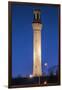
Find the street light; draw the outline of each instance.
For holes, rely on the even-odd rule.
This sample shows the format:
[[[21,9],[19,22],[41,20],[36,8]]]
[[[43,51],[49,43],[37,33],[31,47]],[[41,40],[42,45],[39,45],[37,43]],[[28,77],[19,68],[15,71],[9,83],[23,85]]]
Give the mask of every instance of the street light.
[[[46,71],[47,69],[48,63],[46,61],[44,64]]]
[[[28,76],[31,78],[34,76],[31,74]]]
[[[47,81],[44,81],[44,85],[48,84],[47,83]]]
[[[46,67],[47,67],[48,63],[47,62],[43,65]]]

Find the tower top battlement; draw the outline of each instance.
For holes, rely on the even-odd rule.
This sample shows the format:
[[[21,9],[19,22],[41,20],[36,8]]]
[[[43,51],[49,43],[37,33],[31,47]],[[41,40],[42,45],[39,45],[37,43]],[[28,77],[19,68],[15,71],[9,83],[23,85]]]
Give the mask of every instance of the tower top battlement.
[[[40,9],[35,9],[33,12],[33,18],[34,16],[32,24],[33,28],[33,30],[39,30],[39,31],[42,29],[42,25],[40,16],[41,12]]]
[[[35,9],[33,12],[34,16],[33,21],[33,23],[41,23],[40,14],[41,10],[40,12],[40,9]]]
[[[32,12],[35,14],[39,13],[40,15],[40,9],[36,9]]]

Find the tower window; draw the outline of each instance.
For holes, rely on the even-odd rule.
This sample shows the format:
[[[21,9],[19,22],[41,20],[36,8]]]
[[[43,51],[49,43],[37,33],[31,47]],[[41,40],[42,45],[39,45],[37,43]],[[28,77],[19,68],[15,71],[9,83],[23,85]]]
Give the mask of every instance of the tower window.
[[[37,12],[37,20],[39,20],[39,14]]]
[[[35,19],[35,13],[34,15],[34,21]]]

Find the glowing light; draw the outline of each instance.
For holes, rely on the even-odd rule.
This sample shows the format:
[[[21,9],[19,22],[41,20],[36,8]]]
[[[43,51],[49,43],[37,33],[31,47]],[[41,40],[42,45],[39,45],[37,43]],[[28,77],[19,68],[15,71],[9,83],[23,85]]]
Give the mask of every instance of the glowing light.
[[[44,85],[48,84],[47,83],[47,81],[44,81]]]
[[[47,66],[49,64],[47,62],[43,65]]]
[[[32,78],[34,76],[30,74],[29,77]]]

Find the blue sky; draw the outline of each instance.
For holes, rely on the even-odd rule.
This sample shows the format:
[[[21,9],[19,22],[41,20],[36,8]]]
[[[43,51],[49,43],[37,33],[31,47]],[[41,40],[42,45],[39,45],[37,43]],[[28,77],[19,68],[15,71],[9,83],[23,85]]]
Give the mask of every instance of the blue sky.
[[[33,30],[32,26],[33,16],[33,10],[38,9],[42,10],[41,11],[41,21],[43,25],[42,32],[41,30],[41,34],[42,40],[41,38],[42,46],[42,51],[41,49],[42,53],[41,57],[42,59],[42,68],[43,72],[48,73],[48,70],[49,68],[55,66],[53,65],[58,65],[58,41],[59,43],[58,38],[58,33],[59,25],[58,18],[59,20],[58,13],[59,7],[55,6],[50,6],[46,5],[42,6],[44,5],[39,6],[29,5],[31,6],[27,5],[20,5],[14,4],[12,7],[12,77],[24,76],[27,75],[32,74],[33,70]],[[44,65],[45,62],[49,63],[48,64],[47,69]]]

